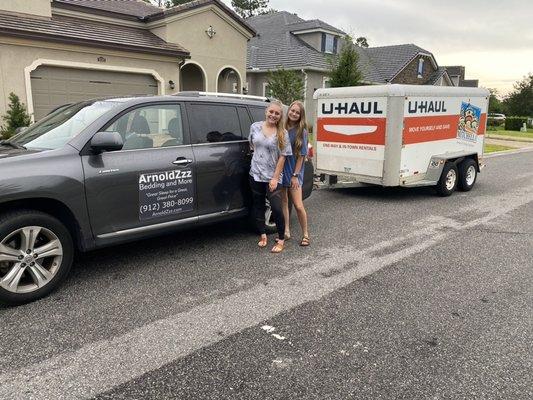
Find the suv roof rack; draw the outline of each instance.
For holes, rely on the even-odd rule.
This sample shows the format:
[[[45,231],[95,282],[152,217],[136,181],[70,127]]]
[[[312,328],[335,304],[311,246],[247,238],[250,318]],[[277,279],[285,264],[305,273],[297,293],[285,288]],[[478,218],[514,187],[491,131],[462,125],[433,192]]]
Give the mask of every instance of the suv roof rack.
[[[254,100],[266,102],[272,101],[267,97],[251,95],[238,94],[226,93],[208,92],[192,91],[181,91],[173,95],[176,96],[185,96],[198,97],[203,96],[208,97],[206,96],[213,97],[220,97],[235,98],[247,100]]]

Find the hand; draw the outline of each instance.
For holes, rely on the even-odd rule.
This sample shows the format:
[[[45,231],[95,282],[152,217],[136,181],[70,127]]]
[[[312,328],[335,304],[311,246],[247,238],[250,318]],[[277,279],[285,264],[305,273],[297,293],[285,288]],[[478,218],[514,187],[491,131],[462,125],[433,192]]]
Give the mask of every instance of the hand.
[[[269,182],[269,189],[271,192],[275,191],[278,185],[278,180],[276,178],[272,178]]]
[[[291,176],[291,189],[298,189],[300,186],[298,178],[293,176],[292,178]]]

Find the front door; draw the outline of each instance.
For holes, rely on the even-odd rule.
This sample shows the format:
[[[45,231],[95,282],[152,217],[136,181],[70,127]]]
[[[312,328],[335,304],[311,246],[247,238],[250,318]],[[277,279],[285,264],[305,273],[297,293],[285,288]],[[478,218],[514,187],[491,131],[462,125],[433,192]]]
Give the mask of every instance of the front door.
[[[196,168],[193,151],[183,123],[184,113],[183,105],[177,103],[164,103],[138,106],[123,113],[109,123],[103,130],[111,132],[119,132],[124,140],[123,150],[107,152],[96,155],[84,155],[82,159],[85,177],[85,184],[88,208],[93,231],[97,239],[116,239],[137,234],[141,235],[149,230],[167,227],[174,222],[180,222],[194,224],[197,218],[196,179]]]

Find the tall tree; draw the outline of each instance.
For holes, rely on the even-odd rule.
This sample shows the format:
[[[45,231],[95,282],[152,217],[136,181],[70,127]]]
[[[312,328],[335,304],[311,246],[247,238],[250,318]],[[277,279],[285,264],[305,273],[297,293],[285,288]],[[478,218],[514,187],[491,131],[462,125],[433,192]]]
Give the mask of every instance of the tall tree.
[[[2,116],[2,118],[5,122],[5,126],[1,127],[0,132],[0,136],[3,136],[4,138],[8,138],[14,134],[16,129],[20,127],[25,127],[30,125],[31,121],[30,117],[27,112],[25,104],[21,102],[18,96],[14,93],[10,93],[9,98],[8,111],[7,109],[6,115]]]
[[[509,114],[516,116],[526,116],[533,117],[533,74],[531,72],[520,81],[517,81],[514,85],[514,90],[503,102],[506,107]]]
[[[355,43],[357,45],[360,47],[367,48],[369,47],[369,45],[366,37],[361,37],[363,36],[356,38]]]
[[[499,94],[497,90],[495,89],[489,88],[490,95],[489,100],[488,112],[491,113],[503,113],[503,107],[504,109],[502,102],[499,98]]]
[[[269,0],[232,0],[231,4],[236,13],[242,17],[242,18],[246,18],[257,15],[267,12],[266,8],[268,7]]]
[[[269,71],[267,81],[268,88],[271,96],[279,100],[284,104],[288,105],[297,100],[302,100],[304,97],[304,79],[300,73],[292,70],[286,70],[282,68],[275,71]]]
[[[339,87],[356,86],[361,85],[362,75],[361,71],[359,70],[358,63],[359,56],[356,48],[350,36],[345,36],[344,43],[340,52],[337,56],[331,59],[331,69],[329,73],[329,81],[331,87]]]

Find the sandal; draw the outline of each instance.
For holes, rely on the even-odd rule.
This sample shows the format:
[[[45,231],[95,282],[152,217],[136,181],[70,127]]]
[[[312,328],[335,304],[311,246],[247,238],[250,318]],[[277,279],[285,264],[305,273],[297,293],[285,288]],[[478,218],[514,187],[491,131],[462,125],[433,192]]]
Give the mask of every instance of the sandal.
[[[283,251],[284,247],[284,243],[281,243],[278,241],[271,250],[271,253],[281,253]]]
[[[300,243],[300,246],[305,247],[309,246],[310,244],[310,240],[308,236],[303,236]]]
[[[268,237],[261,237],[259,243],[258,241],[258,246],[261,248],[263,248],[267,246],[268,239],[266,238]]]

